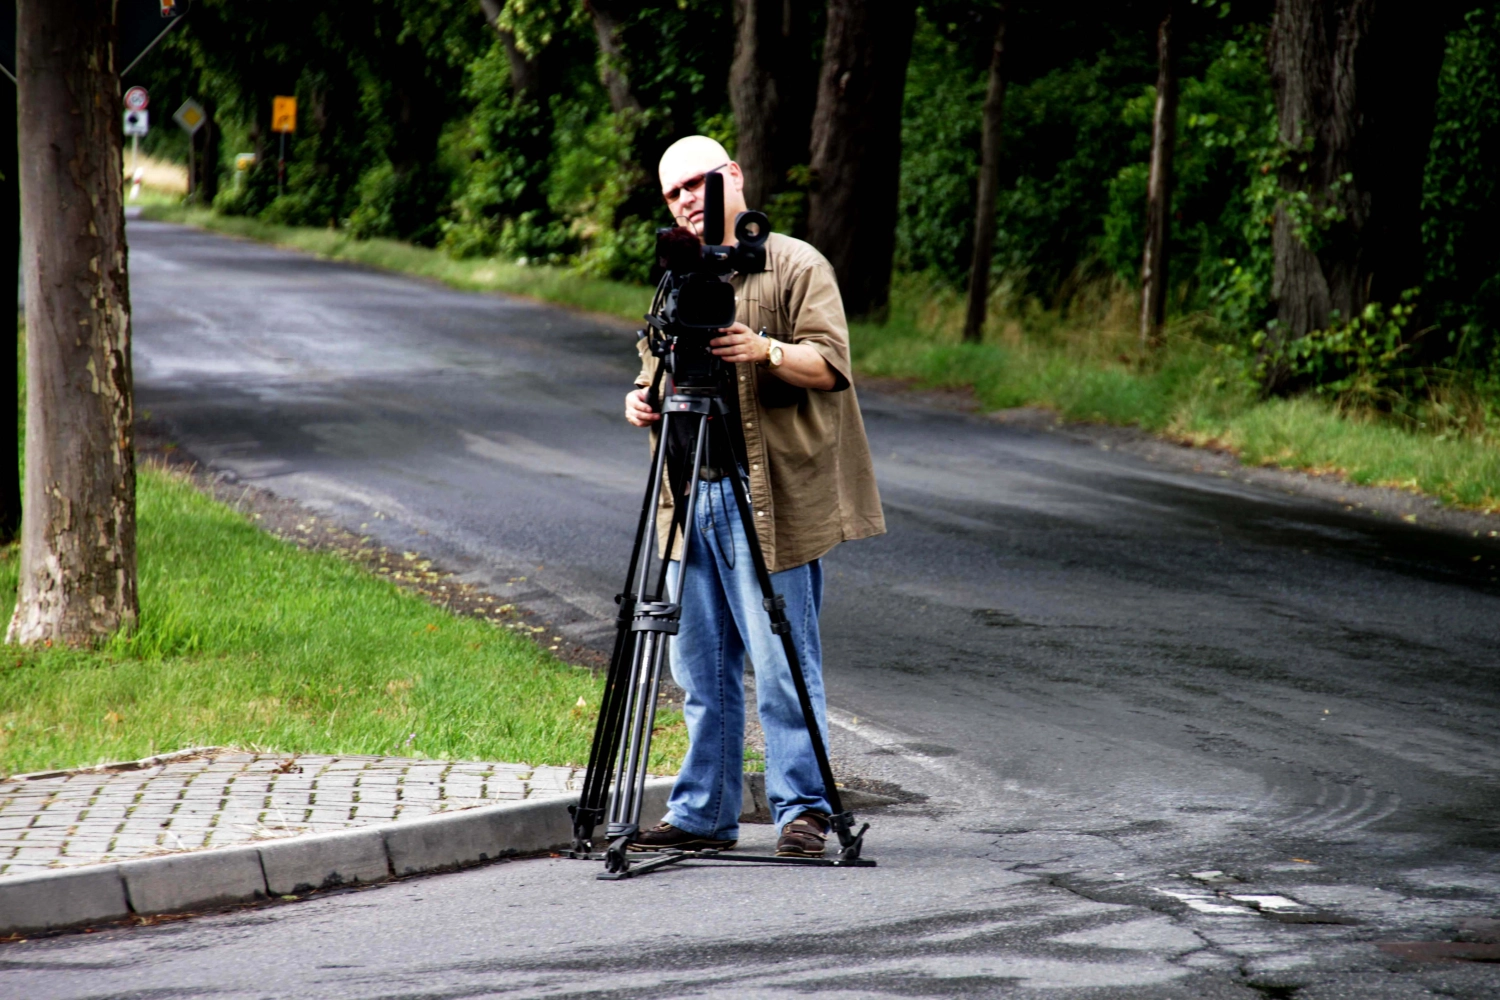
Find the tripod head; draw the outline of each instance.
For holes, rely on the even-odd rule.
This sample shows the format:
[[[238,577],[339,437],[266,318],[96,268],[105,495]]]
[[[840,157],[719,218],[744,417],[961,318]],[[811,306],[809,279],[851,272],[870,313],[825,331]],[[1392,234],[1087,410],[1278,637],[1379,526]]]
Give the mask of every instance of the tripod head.
[[[768,217],[761,211],[738,212],[733,226],[734,245],[724,245],[724,214],[723,175],[714,170],[705,175],[704,231],[702,239],[685,227],[665,227],[657,230],[657,262],[662,274],[652,312],[645,318],[651,327],[651,351],[664,361],[678,389],[715,388],[722,366],[707,344],[718,331],[736,322],[735,292],[728,279],[732,273],[757,273],[765,270],[765,245],[771,231]]]

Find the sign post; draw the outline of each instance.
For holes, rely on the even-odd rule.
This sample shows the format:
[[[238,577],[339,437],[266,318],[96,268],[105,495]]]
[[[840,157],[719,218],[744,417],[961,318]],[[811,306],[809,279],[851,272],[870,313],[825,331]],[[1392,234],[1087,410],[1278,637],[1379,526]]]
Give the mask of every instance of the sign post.
[[[129,135],[132,141],[132,186],[129,198],[133,201],[138,197],[141,180],[141,173],[138,160],[139,138],[149,132],[149,111],[143,110],[128,110],[124,112],[123,125],[124,134]]]
[[[124,103],[127,109],[124,120],[124,134],[132,137],[132,177],[139,171],[138,156],[139,137],[149,131],[149,117],[147,111],[149,104],[149,94],[145,87],[133,86],[124,93]],[[133,189],[132,199],[136,196]]]
[[[293,96],[278,96],[273,98],[273,105],[271,130],[280,134],[280,147],[278,163],[278,197],[284,192],[285,164],[285,146],[287,133],[295,133],[296,123],[297,99]]]
[[[198,174],[196,133],[207,123],[207,114],[204,108],[192,98],[188,98],[174,114],[173,118],[188,135],[189,144],[188,149],[189,166],[188,189],[189,199],[195,199],[198,187]]]

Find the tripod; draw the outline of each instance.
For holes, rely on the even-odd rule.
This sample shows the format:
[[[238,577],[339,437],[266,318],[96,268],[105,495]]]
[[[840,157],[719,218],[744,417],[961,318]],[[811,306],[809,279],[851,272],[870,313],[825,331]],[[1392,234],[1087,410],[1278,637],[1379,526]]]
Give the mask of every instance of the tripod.
[[[655,404],[664,369],[676,363],[674,390],[662,403],[660,425],[623,594],[617,598],[616,636],[580,802],[571,809],[574,820],[573,848],[565,856],[605,862],[600,880],[624,879],[693,860],[821,866],[874,866],[874,861],[859,857],[868,823],[855,832],[853,814],[843,808],[786,615],[784,597],[776,594],[758,541],[742,463],[736,456],[729,478],[772,632],[780,637],[831,812],[830,824],[839,841],[839,852],[831,857],[780,857],[697,850],[628,851],[629,842],[639,833],[644,785],[667,637],[678,632],[682,607],[667,596],[682,594],[700,480],[711,438],[716,456],[735,454],[727,427],[723,363],[713,358],[693,372],[682,371],[686,350],[678,352],[677,337],[660,335],[671,326],[653,317],[652,350],[661,361],[647,398]],[[690,422],[691,460],[678,482],[686,482],[686,492],[676,497],[665,556],[656,557],[656,521],[662,490],[672,487],[668,466],[668,444],[677,421]],[[593,831],[607,817],[607,848],[602,852],[592,851]],[[681,545],[673,572],[672,547],[680,537]]]

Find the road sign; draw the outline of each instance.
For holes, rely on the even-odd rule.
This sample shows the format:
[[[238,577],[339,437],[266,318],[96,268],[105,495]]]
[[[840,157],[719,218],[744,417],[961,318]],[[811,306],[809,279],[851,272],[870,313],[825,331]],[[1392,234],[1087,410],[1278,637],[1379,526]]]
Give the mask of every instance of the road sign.
[[[127,90],[124,96],[124,102],[127,109],[134,111],[145,111],[149,105],[149,96],[146,88],[139,86],[133,86]]]
[[[130,136],[145,136],[149,130],[149,112],[145,110],[127,110],[124,114],[124,134]]]
[[[186,131],[191,135],[196,133],[207,121],[207,114],[204,108],[194,100],[189,97],[174,114],[174,120]]]
[[[273,101],[273,107],[271,128],[272,132],[287,133],[295,133],[296,127],[297,99],[291,96],[274,96]]]

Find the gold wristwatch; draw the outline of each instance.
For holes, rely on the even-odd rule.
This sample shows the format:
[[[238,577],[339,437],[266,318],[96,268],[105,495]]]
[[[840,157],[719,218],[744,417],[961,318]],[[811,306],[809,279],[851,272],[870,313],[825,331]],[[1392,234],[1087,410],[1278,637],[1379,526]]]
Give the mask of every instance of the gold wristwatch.
[[[781,344],[776,340],[769,337],[764,327],[759,333],[761,337],[766,338],[769,342],[767,362],[771,368],[779,368],[783,362],[784,354]]]

